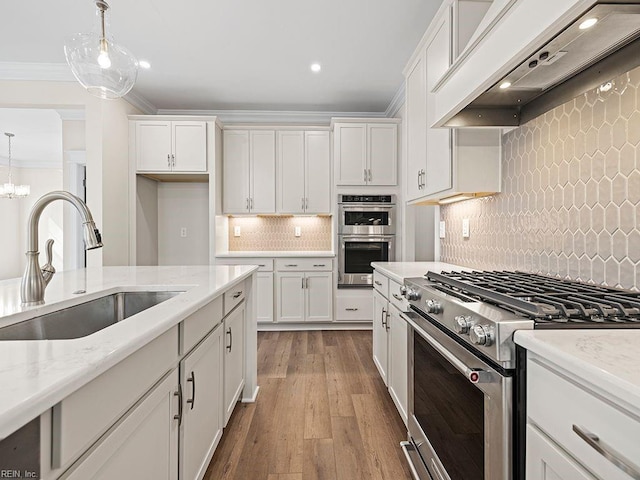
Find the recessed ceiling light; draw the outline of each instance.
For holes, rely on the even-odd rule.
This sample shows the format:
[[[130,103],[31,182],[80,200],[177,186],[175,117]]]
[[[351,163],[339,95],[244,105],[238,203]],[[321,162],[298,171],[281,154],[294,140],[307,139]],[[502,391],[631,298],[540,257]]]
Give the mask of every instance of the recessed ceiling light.
[[[589,18],[581,23],[579,26],[579,29],[584,30],[592,27],[598,22],[598,18]]]
[[[506,81],[501,84],[500,84],[499,88],[502,89],[507,89],[512,85],[511,82],[507,81]]]
[[[138,63],[139,67],[145,69],[149,69],[151,68],[151,64],[146,60],[139,60]]]
[[[312,72],[317,73],[321,71],[321,65],[318,63],[313,63],[310,68],[311,68]]]

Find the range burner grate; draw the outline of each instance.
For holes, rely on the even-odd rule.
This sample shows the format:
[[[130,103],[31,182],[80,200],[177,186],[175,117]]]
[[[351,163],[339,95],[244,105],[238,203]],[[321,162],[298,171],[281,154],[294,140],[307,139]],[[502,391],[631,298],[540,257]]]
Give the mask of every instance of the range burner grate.
[[[625,326],[633,328],[640,327],[640,293],[631,291],[583,283],[576,281],[560,279],[533,273],[502,271],[475,271],[473,272],[445,272],[439,273],[429,272],[425,275],[429,280],[436,283],[443,290],[450,290],[500,307],[532,319],[536,322],[536,328],[553,327],[560,323],[567,327],[586,328],[598,326],[602,328]]]

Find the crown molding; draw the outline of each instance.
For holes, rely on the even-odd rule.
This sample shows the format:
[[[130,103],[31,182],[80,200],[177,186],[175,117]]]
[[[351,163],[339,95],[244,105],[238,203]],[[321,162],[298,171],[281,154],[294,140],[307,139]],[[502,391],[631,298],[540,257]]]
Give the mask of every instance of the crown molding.
[[[18,160],[12,157],[11,164],[11,169],[22,169],[26,168],[41,169],[62,169],[62,162],[56,162],[37,160]],[[9,162],[8,157],[0,156],[0,166],[8,166]]]
[[[149,101],[144,97],[138,93],[137,93],[132,90],[127,95],[123,96],[126,101],[146,114],[153,115],[159,113],[157,108]]]
[[[380,118],[385,118],[385,112],[340,112],[306,111],[232,110],[187,110],[159,109],[156,114],[163,115],[208,115],[215,116],[224,124],[241,124],[264,123],[284,124],[307,125],[329,125],[332,118],[339,117]]]
[[[85,121],[85,109],[55,109],[62,121]]]
[[[389,118],[393,118],[402,107],[405,103],[406,82],[403,81],[390,103],[385,112],[385,116]]]
[[[69,67],[66,63],[62,64],[58,63],[37,63],[15,62],[0,62],[0,80],[44,81],[76,82],[76,81]]]

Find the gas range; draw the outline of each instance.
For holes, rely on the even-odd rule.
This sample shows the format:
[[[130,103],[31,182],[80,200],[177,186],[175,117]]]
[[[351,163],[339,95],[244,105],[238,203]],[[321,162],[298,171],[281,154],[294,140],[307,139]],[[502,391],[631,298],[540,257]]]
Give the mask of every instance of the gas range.
[[[478,350],[504,368],[515,368],[513,332],[520,329],[613,328],[640,328],[640,293],[530,273],[503,271],[473,271],[469,272],[429,272],[423,277],[406,279],[404,293],[413,310],[437,321],[440,326],[468,346]]]

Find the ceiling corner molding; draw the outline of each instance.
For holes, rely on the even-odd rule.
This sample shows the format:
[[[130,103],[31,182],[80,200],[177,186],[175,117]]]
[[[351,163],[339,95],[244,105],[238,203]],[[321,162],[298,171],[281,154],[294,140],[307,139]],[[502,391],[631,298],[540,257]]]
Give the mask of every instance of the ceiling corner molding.
[[[124,98],[128,103],[142,111],[145,114],[155,114],[159,113],[158,109],[149,101],[141,95],[131,90]]]
[[[56,109],[56,111],[62,121],[85,121],[85,109]]]
[[[64,154],[65,162],[73,164],[86,164],[86,150],[65,150]]]
[[[405,103],[405,97],[406,83],[403,81],[390,103],[385,112],[385,117],[391,118],[395,116],[400,109]]]
[[[385,118],[385,112],[335,112],[313,111],[282,111],[260,110],[189,110],[159,109],[156,114],[163,115],[198,115],[215,116],[224,124],[241,124],[262,123],[285,124],[308,125],[319,125],[326,126],[330,124],[332,118],[339,117]]]
[[[69,67],[66,63],[36,63],[14,62],[0,62],[0,80],[37,81],[49,81],[72,82],[76,81]]]

